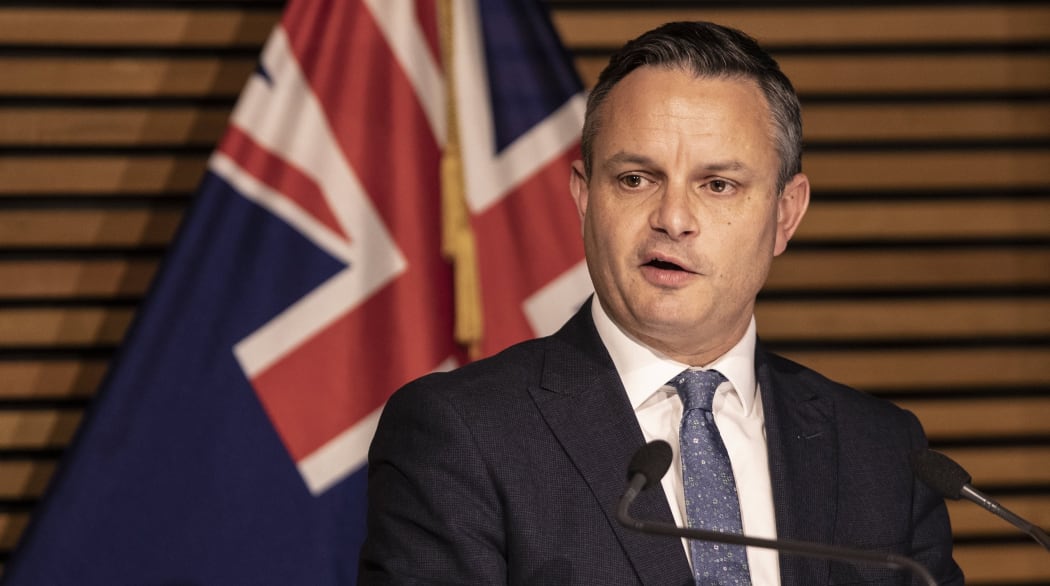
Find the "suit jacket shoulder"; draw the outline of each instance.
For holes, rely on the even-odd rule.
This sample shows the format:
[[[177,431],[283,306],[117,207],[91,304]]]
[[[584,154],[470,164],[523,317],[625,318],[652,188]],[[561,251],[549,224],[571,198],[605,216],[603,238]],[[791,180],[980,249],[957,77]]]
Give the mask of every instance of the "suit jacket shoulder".
[[[928,567],[941,584],[962,584],[962,573],[952,559],[952,539],[944,500],[915,478],[910,466],[910,453],[927,447],[927,440],[916,416],[890,402],[833,381],[808,368],[766,351],[760,346],[755,360],[765,414],[770,467],[779,537],[908,555]],[[875,567],[781,556],[781,567],[784,583],[909,583],[907,574]]]
[[[615,508],[626,485],[625,471],[631,455],[644,441],[623,387],[591,321],[589,303],[554,336],[521,343],[495,356],[450,372],[430,374],[398,390],[385,408],[369,454],[369,532],[361,557],[361,583],[395,583],[686,584],[693,580],[680,541],[644,536],[623,528],[615,520]],[[673,518],[662,492],[649,491],[632,510],[667,522]]]

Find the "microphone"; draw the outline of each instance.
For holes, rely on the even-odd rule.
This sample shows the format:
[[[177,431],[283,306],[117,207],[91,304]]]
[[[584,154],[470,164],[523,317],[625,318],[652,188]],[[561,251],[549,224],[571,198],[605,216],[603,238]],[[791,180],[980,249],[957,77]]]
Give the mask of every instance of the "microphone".
[[[643,533],[770,549],[813,558],[872,564],[897,570],[906,569],[916,574],[929,586],[938,586],[936,582],[925,567],[908,557],[896,554],[870,551],[795,540],[749,537],[744,535],[692,528],[686,528],[664,523],[645,521],[633,518],[628,510],[640,492],[658,483],[669,467],[672,460],[672,452],[669,444],[661,440],[655,440],[639,448],[631,459],[628,469],[628,487],[618,504],[617,519],[623,526]]]
[[[951,458],[939,452],[927,449],[914,452],[911,457],[911,465],[916,476],[926,484],[944,497],[954,500],[965,498],[979,505],[999,517],[1007,521],[1033,538],[1046,549],[1050,551],[1050,536],[1042,529],[1013,513],[996,501],[971,486],[972,476]]]
[[[641,530],[644,522],[635,522],[630,516],[628,509],[640,492],[649,488],[658,482],[669,468],[673,458],[672,449],[666,441],[658,440],[645,444],[635,452],[628,466],[628,475],[629,485],[620,501],[617,516],[621,524],[627,524],[633,528]],[[638,526],[631,525],[637,523]]]

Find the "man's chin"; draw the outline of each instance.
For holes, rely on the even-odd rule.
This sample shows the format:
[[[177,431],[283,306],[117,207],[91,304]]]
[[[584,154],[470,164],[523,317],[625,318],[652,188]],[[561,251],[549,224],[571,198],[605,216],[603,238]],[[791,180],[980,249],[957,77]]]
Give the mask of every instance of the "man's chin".
[[[667,307],[657,307],[648,309],[633,314],[636,323],[632,324],[636,336],[643,339],[659,340],[663,341],[676,340],[690,337],[690,334],[699,330],[702,322],[694,316],[688,316]]]

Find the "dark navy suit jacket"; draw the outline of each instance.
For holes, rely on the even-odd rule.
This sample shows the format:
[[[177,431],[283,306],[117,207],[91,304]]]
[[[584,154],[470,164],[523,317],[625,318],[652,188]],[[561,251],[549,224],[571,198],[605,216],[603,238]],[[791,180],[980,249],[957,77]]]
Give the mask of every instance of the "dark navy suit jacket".
[[[616,520],[617,503],[625,488],[627,463],[644,438],[612,362],[595,329],[587,303],[556,335],[516,345],[500,354],[452,372],[428,375],[399,389],[386,406],[369,454],[368,536],[361,555],[361,584],[693,584],[690,569],[679,539],[646,535],[624,528]],[[962,573],[952,559],[950,530],[944,501],[912,476],[908,455],[927,443],[916,417],[885,401],[839,385],[802,366],[762,350],[759,343],[755,365],[763,403],[778,537],[905,554],[926,565],[941,584],[963,584]],[[900,571],[781,554],[783,585],[858,584],[912,584],[912,576]],[[637,518],[674,522],[662,488],[642,492],[631,511]]]

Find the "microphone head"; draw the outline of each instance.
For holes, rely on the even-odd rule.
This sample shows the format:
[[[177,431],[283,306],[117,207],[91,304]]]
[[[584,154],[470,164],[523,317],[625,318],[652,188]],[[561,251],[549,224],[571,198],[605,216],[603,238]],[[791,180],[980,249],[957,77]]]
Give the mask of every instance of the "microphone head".
[[[972,478],[958,463],[942,453],[927,449],[913,452],[911,456],[911,464],[913,471],[919,479],[944,497],[956,500],[960,499],[963,487],[970,483]]]
[[[632,479],[638,474],[644,475],[646,482],[642,489],[647,489],[659,482],[669,468],[673,458],[671,446],[666,441],[660,440],[655,440],[644,445],[636,451],[628,466],[628,480]]]

